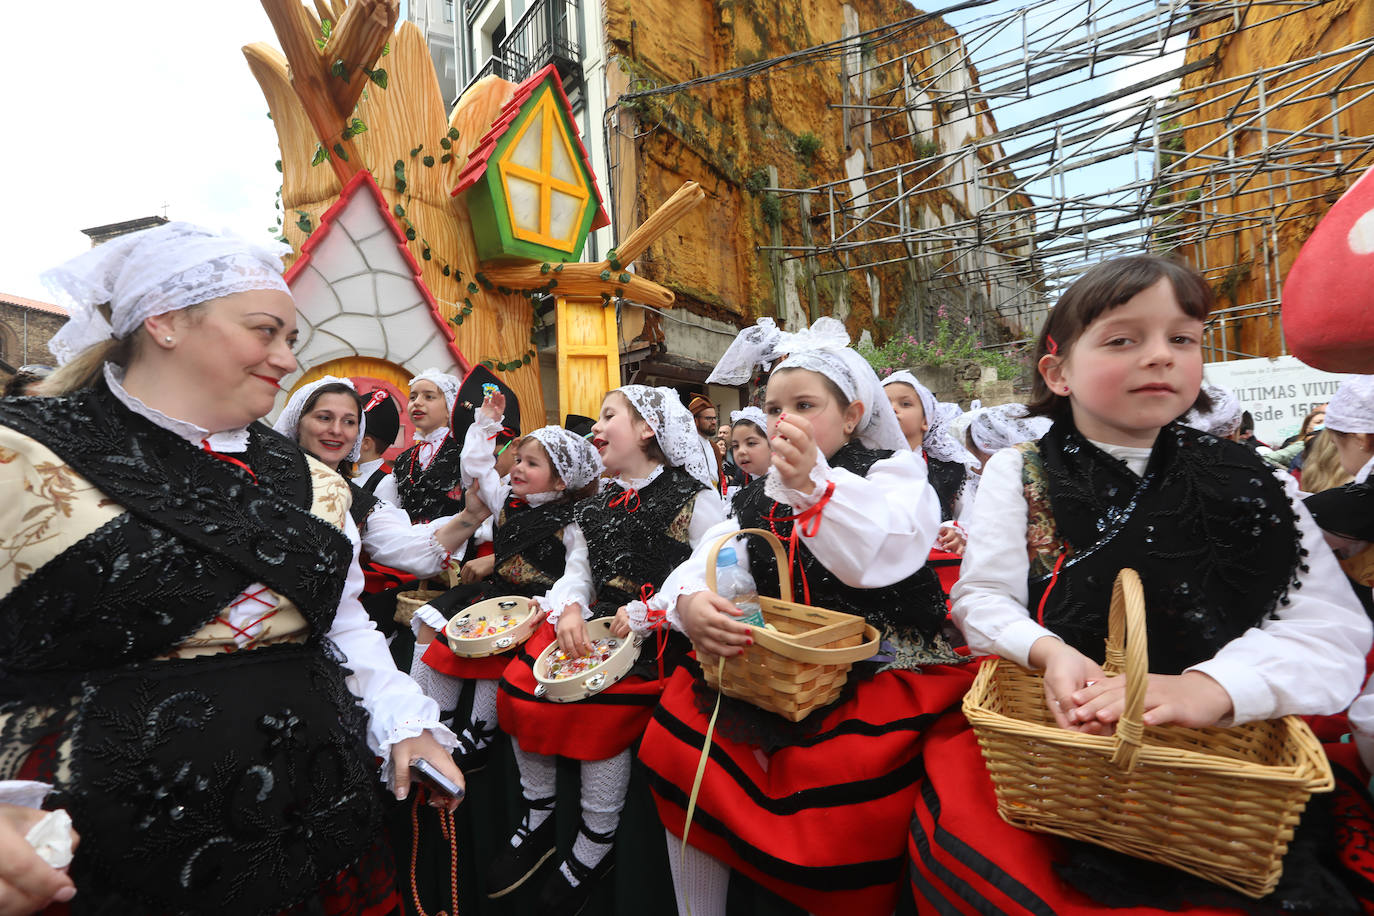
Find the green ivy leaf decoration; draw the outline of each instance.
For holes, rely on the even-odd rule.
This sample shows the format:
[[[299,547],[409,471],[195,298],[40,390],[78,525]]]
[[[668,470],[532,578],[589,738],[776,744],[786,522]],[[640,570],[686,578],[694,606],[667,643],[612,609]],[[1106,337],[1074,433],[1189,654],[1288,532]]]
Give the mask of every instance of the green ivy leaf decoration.
[[[406,236],[409,241],[414,241],[417,237],[416,231],[412,228],[407,228],[406,232]]]
[[[336,59],[331,66],[330,71],[332,75],[347,81],[348,77],[344,63],[341,59]]]
[[[621,273],[618,278],[618,282],[622,284],[628,284],[631,279],[631,275],[628,273]]]
[[[422,144],[411,150],[409,154],[411,158],[416,157],[423,149],[423,144]]]
[[[317,144],[317,148],[311,162],[311,166],[317,166],[326,161],[329,155],[322,145]]]
[[[480,288],[477,283],[473,282],[468,283],[467,291],[471,294],[476,294],[480,292]]]
[[[560,263],[554,267],[554,273],[558,273],[562,272],[564,265],[563,263]]]
[[[451,161],[453,157],[447,153],[442,156],[440,160],[441,164],[445,164]]]
[[[551,269],[551,265],[547,262],[545,262],[540,265],[541,274],[548,274]]]
[[[451,268],[447,265],[445,265],[442,270],[443,276],[448,277],[451,275]]]
[[[326,18],[321,20],[320,24],[322,37],[326,40],[331,37],[333,24],[331,20]]]
[[[447,137],[440,139],[440,145],[443,149],[448,150],[452,148],[452,142]]]
[[[455,127],[450,127],[447,134],[447,138],[452,141],[455,141],[459,139],[460,135],[459,131]]]
[[[333,146],[334,153],[339,156],[342,160],[346,162],[349,160],[346,152],[340,143],[335,143]]]
[[[610,270],[603,270],[599,275],[599,279],[603,282],[608,282],[610,279]]]
[[[296,223],[297,227],[308,236],[313,230],[313,224],[308,213],[302,210],[297,210],[299,217]]]
[[[275,168],[279,173],[283,172],[283,167],[282,160],[279,159],[275,161]]]
[[[393,206],[393,214],[398,218],[405,218],[405,209],[398,203]]]
[[[389,42],[384,44],[383,48],[381,52],[381,56],[387,56],[389,53]]]
[[[435,163],[434,156],[427,155],[422,160],[423,164],[427,167],[433,167]]]
[[[431,250],[427,243],[421,243],[425,246],[422,249],[422,256],[424,260],[428,261],[432,259]]]
[[[388,88],[388,75],[385,69],[378,68],[378,69],[366,71],[367,75],[371,81],[384,90]]]
[[[368,128],[362,120],[354,117],[349,129],[354,136],[366,132]]]

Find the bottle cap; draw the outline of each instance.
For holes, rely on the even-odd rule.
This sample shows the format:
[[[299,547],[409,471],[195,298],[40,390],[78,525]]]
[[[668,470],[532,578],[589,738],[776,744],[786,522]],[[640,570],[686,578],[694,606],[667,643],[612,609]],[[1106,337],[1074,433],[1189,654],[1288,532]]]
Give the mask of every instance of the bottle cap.
[[[734,565],[738,562],[737,553],[733,547],[724,547],[718,553],[716,563],[717,567],[724,567]]]

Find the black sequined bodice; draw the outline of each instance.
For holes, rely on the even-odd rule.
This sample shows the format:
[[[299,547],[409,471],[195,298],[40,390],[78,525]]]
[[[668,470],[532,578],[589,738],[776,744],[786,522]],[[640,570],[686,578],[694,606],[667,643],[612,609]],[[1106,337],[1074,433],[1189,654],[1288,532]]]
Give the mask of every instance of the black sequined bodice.
[[[392,465],[402,507],[414,522],[429,521],[461,512],[465,503],[461,496],[452,493],[461,493],[461,442],[450,435],[444,441],[427,468],[422,466],[418,459],[419,444],[414,444],[399,456]]]

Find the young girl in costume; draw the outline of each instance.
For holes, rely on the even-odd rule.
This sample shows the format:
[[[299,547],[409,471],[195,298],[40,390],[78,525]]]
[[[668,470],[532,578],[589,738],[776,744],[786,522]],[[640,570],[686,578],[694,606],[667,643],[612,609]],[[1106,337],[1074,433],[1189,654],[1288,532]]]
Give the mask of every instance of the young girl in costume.
[[[766,474],[771,464],[771,452],[767,431],[767,421],[761,408],[750,406],[731,412],[730,446],[735,463],[743,475],[743,483],[728,490],[726,497],[731,498],[750,482]]]
[[[996,451],[1040,438],[1049,429],[1051,422],[1048,418],[1028,416],[1026,405],[1017,403],[983,407],[976,403],[966,416],[962,436],[966,449],[979,463],[978,467],[970,467],[961,497],[960,524],[966,530],[986,463]]]
[[[522,885],[556,849],[553,816],[556,755],[581,761],[581,821],[573,848],[542,886],[539,913],[574,914],[584,905],[598,879],[610,870],[612,849],[629,779],[631,746],[640,736],[660,694],[660,671],[670,671],[687,647],[646,639],[639,662],[629,676],[589,698],[561,705],[538,698],[532,662],[554,639],[568,655],[586,655],[590,649],[585,620],[616,615],[618,637],[628,635],[626,603],[652,593],[724,515],[724,504],[712,486],[693,418],[671,388],[628,385],[607,394],[593,430],[594,443],[611,478],[600,493],[576,505],[564,574],[541,602],[549,611],[549,623],[532,637],[504,674],[498,701],[500,724],[513,740],[527,811],[509,846],[490,868],[490,896],[501,896]]]
[[[950,422],[961,414],[957,406],[939,403],[932,392],[909,371],[901,370],[882,380],[883,390],[898,418],[902,432],[909,447],[926,461],[929,480],[937,495],[943,521],[935,545],[937,550],[955,554],[961,553],[966,535],[958,521],[966,496],[966,482],[980,463],[950,431]]]
[[[1123,567],[1138,570],[1145,590],[1150,669],[1143,722],[1198,727],[1236,724],[1294,714],[1333,714],[1348,705],[1362,681],[1371,628],[1286,474],[1282,480],[1246,447],[1174,422],[1189,409],[1209,406],[1202,382],[1201,334],[1212,300],[1210,289],[1194,271],[1159,257],[1135,256],[1099,263],[1076,281],[1050,313],[1039,339],[1032,411],[1055,421],[1044,438],[993,455],[983,473],[952,613],[972,649],[1043,671],[1047,709],[1061,727],[1096,735],[1111,733],[1124,708],[1124,677],[1105,677],[1101,665],[1113,581]],[[975,741],[961,717],[951,717],[933,730],[926,746],[928,779],[912,823],[913,885],[921,912],[1100,913],[1105,904],[1144,914],[1163,910],[1351,912],[1355,901],[1325,872],[1300,828],[1286,858],[1284,882],[1260,903],[1168,867],[1010,827],[995,814],[995,799]]]
[[[876,376],[835,319],[822,318],[808,330],[785,336],[778,349],[788,355],[771,374],[764,407],[772,439],[772,467],[734,498],[733,517],[714,529],[650,601],[702,651],[734,656],[750,645],[752,631],[731,602],[705,588],[709,547],[740,528],[771,528],[783,541],[796,537],[796,568],[780,572],[771,550],[750,535],[734,547],[752,571],[760,594],[778,595],[779,575],[789,575],[797,601],[864,616],[883,635],[879,657],[853,667],[840,699],[797,723],[736,700],[723,698],[685,849],[686,809],[716,694],[685,666],[674,674],[639,749],[665,826],[680,912],[717,916],[724,913],[729,870],[740,871],[813,914],[890,913],[896,906],[908,818],[902,810],[913,803],[921,769],[919,746],[926,719],[957,704],[971,680],[942,633],[945,596],[925,561],[939,526],[939,507],[922,462],[909,448]]]
[[[413,521],[421,522],[457,514],[462,509],[460,475],[461,439],[455,440],[451,433],[450,422],[462,382],[457,377],[431,368],[410,379],[409,413],[415,432],[413,444],[396,458],[391,476],[383,479],[376,489],[376,496],[404,509]]]
[[[501,429],[507,398],[498,391],[487,398],[465,436],[462,455],[465,476],[471,476],[481,503],[500,507],[494,530],[494,551],[491,571],[482,577],[471,571],[476,563],[465,565],[462,583],[416,611],[418,634],[411,675],[445,712],[456,709],[463,678],[475,681],[471,720],[458,732],[465,774],[483,767],[497,729],[497,695],[499,679],[512,658],[507,653],[474,660],[455,656],[443,638],[435,638],[452,615],[482,600],[507,595],[542,596],[564,573],[566,556],[573,543],[572,522],[575,502],[595,491],[602,464],[590,442],[557,426],[545,426],[514,443],[515,462],[508,476],[499,476],[491,442]]]
[[[359,530],[363,549],[371,561],[423,578],[438,575],[451,555],[462,548],[486,518],[485,507],[462,511],[450,517],[413,525],[404,511],[373,495],[348,476],[348,470],[357,462],[367,427],[360,399],[350,379],[327,376],[305,385],[293,393],[273,427],[276,431],[299,443],[307,453],[339,471],[348,484],[352,497],[350,514]]]

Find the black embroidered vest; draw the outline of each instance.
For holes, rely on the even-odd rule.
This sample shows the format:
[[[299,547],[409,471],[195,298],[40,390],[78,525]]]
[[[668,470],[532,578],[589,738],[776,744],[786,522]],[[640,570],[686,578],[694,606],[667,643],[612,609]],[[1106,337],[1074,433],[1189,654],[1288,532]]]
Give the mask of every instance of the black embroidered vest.
[[[56,783],[48,804],[68,808],[83,839],[70,871],[83,892],[72,912],[275,912],[310,896],[319,883],[355,861],[381,827],[375,768],[365,742],[366,716],[346,687],[341,658],[327,639],[352,553],[342,532],[309,512],[313,497],[307,461],[296,445],[261,425],[253,426],[245,459],[258,479],[130,412],[102,385],[71,397],[0,401],[0,422],[44,444],[106,497],[128,510],[37,569],[0,601],[0,761],[8,778],[36,745],[65,749],[70,768],[57,768],[46,753],[38,756],[40,776]],[[261,581],[296,604],[313,633],[308,642],[171,660],[159,659],[213,618],[244,588]]]
[[[942,521],[957,518],[956,503],[965,485],[967,473],[964,464],[954,461],[948,461],[928,457],[927,462],[928,479],[939,500]]]
[[[939,634],[946,615],[945,595],[934,572],[924,564],[916,573],[892,585],[867,590],[846,585],[820,563],[801,540],[797,550],[797,569],[793,575],[794,599],[801,602],[803,591],[803,571],[813,605],[862,616],[889,634],[898,635],[912,630],[925,642]],[[781,520],[795,514],[791,507],[773,501],[763,490],[767,478],[759,478],[742,489],[734,499],[733,510],[742,528],[755,527],[773,531],[785,543],[790,536],[794,522]],[[778,569],[772,551],[756,536],[750,536],[750,566],[760,594],[779,595]],[[892,452],[872,450],[852,440],[828,459],[831,466],[865,476],[876,461],[890,456]]]
[[[521,584],[552,585],[564,572],[566,552],[560,533],[573,520],[574,504],[564,499],[538,506],[530,506],[515,498],[509,498],[506,503],[497,522],[494,541],[495,571],[506,580]]]
[[[681,468],[666,467],[651,483],[627,497],[619,484],[611,483],[600,493],[576,504],[575,517],[587,541],[590,565],[597,592],[597,607],[592,617],[615,613],[620,606],[639,597],[642,586],[659,587],[670,572],[691,554],[688,531],[696,494],[706,488]]]
[[[461,491],[461,441],[449,434],[428,467],[424,469],[418,459],[419,443],[402,452],[393,464],[401,505],[413,522],[429,521],[461,512],[464,505],[461,495],[454,497],[452,493]]]
[[[1295,582],[1305,554],[1288,497],[1272,470],[1249,448],[1174,423],[1160,431],[1143,478],[1084,438],[1070,422],[1058,421],[1040,442],[1019,445],[1023,460],[1023,486],[1028,502],[1029,608],[1036,614],[1045,593],[1043,624],[1087,656],[1102,661],[1112,585],[1119,570],[1129,566],[1141,574],[1147,604],[1150,671],[1174,675],[1206,659],[1272,613]],[[1053,569],[1063,556],[1057,578]]]
[[[364,488],[349,480],[348,484],[352,497],[352,503],[350,507],[350,515],[360,532],[368,517],[379,501],[370,489]]]

